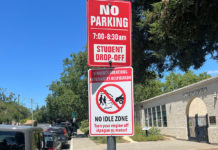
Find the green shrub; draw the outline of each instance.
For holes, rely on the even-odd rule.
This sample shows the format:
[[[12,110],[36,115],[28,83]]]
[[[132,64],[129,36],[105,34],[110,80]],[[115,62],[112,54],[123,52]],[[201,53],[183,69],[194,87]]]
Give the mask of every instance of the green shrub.
[[[80,129],[84,134],[88,135],[89,133],[89,121],[87,120],[83,120],[82,122],[81,120],[81,125]]]
[[[154,128],[149,129],[148,136],[145,135],[145,130],[144,132],[139,124],[135,124],[135,132],[134,136],[130,137],[135,141],[152,141],[163,140],[164,138],[160,133],[160,129],[156,128],[152,127]]]
[[[152,128],[148,130],[148,134],[151,135],[162,135],[160,133],[160,129],[153,127]]]
[[[24,124],[24,122],[25,124],[28,119],[29,121],[28,117],[27,119],[24,119],[20,120],[20,123]]]
[[[82,121],[81,122],[81,128],[85,128],[89,127],[89,121],[88,120],[84,120]]]

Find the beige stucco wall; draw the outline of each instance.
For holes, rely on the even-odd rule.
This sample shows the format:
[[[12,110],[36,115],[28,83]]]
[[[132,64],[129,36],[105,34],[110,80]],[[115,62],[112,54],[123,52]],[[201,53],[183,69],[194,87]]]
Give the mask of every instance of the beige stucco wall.
[[[159,100],[152,101],[145,104],[143,104],[143,108],[150,108],[154,106],[166,105],[167,119],[167,127],[160,127],[162,134],[166,135],[173,136],[179,139],[188,139],[187,128],[186,109],[185,105],[188,103],[184,101],[182,101],[182,97],[177,95],[173,95],[171,96],[166,98],[166,97],[158,99]],[[142,119],[144,120],[143,117]],[[145,125],[144,123],[143,125]]]
[[[195,99],[191,100],[191,102],[189,106],[188,112],[188,116],[190,117],[194,117],[196,115],[201,116],[205,116],[207,113],[207,109],[205,103],[199,98],[193,98]]]
[[[162,105],[166,104],[167,118],[167,127],[161,127],[161,132],[166,135],[173,136],[180,139],[188,140],[187,121],[187,116],[190,109],[190,115],[193,116],[197,111],[200,116],[208,112],[208,116],[216,116],[216,125],[210,125],[209,123],[208,134],[209,142],[218,144],[218,99],[216,102],[214,99],[214,93],[217,92],[218,94],[218,76],[217,78],[203,82],[200,84],[195,84],[177,91],[150,99],[147,101],[142,102],[135,107],[135,110],[140,112],[140,117],[138,119],[142,126],[145,126],[144,108],[150,108],[156,106]]]

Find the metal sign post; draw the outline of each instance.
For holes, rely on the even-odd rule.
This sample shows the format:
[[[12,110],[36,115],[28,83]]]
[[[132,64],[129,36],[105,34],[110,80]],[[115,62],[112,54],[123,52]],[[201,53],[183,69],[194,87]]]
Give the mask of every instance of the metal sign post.
[[[116,137],[114,136],[107,136],[107,150],[116,150]]]
[[[116,150],[116,137],[114,136],[107,136],[107,150]],[[109,62],[110,68],[112,68],[112,62],[110,59]]]

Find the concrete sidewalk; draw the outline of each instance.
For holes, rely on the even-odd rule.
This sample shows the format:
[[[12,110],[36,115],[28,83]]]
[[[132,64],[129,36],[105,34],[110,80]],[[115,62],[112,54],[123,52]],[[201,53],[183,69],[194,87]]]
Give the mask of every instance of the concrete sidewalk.
[[[218,146],[217,145],[213,145],[205,143],[200,143],[196,142],[186,141],[177,140],[173,139],[175,140],[156,141],[141,142],[133,143],[117,143],[116,149],[119,150],[218,150]],[[107,144],[102,144],[99,146],[103,149],[101,150],[107,150],[106,145]]]
[[[102,150],[102,149],[99,145],[95,144],[96,143],[91,140],[86,136],[79,130],[78,130],[77,134],[78,135],[72,138],[73,142],[73,150]]]
[[[188,141],[177,140],[172,138],[173,139],[161,141],[157,141],[151,142],[153,141],[143,142],[123,143],[117,143],[117,150],[218,150],[218,146],[205,143],[201,143]],[[97,145],[80,131],[78,129],[78,135],[72,139],[73,141],[73,150],[105,150],[107,149],[107,145],[105,144],[101,144]]]

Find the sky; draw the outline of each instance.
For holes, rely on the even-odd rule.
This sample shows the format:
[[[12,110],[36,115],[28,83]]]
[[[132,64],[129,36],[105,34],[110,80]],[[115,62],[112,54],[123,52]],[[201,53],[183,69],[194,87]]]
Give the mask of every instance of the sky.
[[[33,98],[33,106],[39,105],[40,107],[46,104],[45,99],[50,92],[48,88],[52,81],[58,80],[63,69],[62,62],[65,58],[69,57],[71,53],[76,53],[81,50],[84,51],[84,47],[86,44],[87,39],[86,32],[86,0],[1,0],[0,3],[0,80],[0,88],[4,88],[20,96],[21,103],[27,107],[30,107],[30,99]],[[194,72],[197,74],[207,72],[213,76],[218,75],[218,62],[208,58],[207,62],[198,70]],[[169,73],[165,73],[166,76]]]
[[[60,76],[60,74],[63,70],[62,63],[63,59],[70,56],[71,53],[76,53],[81,50],[83,50],[86,43],[86,0],[0,0],[0,66],[1,70],[0,77],[0,87],[21,95],[21,101],[29,107],[31,97],[35,104],[40,106],[45,105],[45,99],[49,92],[47,85],[51,84],[51,82],[57,80]]]

